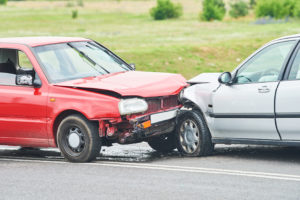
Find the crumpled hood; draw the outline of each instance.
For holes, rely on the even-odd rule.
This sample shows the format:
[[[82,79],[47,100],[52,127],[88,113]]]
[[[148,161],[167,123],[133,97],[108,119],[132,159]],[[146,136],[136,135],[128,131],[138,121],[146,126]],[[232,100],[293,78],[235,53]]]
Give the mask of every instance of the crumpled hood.
[[[130,96],[151,97],[172,95],[176,94],[187,85],[186,80],[182,75],[177,74],[163,73],[149,72],[131,71],[123,72],[93,77],[79,79],[58,83],[53,85],[59,86],[75,88],[84,89],[90,89],[115,92],[123,96]]]
[[[217,83],[218,81],[218,77],[219,77],[221,73],[203,73],[189,80],[188,83],[194,84],[201,83]]]

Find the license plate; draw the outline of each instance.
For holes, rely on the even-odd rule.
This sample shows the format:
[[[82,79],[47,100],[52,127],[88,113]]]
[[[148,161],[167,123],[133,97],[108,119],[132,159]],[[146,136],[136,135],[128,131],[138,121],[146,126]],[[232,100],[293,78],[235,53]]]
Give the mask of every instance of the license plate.
[[[155,114],[153,114],[150,116],[151,122],[152,124],[167,120],[169,120],[175,117],[176,117],[177,113],[177,110],[170,110],[172,111],[163,112]]]

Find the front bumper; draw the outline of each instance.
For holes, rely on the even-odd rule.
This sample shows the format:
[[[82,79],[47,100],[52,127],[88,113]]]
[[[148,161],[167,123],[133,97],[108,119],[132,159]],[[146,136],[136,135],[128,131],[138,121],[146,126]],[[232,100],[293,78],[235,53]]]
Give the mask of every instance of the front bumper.
[[[143,141],[150,137],[163,134],[169,133],[173,131],[174,131],[176,124],[176,117],[179,110],[180,109],[172,109],[174,110],[170,110],[162,112],[144,116],[130,120],[130,122],[133,126],[133,130],[130,132],[125,133],[120,135],[119,140],[120,143],[125,144],[133,143]]]

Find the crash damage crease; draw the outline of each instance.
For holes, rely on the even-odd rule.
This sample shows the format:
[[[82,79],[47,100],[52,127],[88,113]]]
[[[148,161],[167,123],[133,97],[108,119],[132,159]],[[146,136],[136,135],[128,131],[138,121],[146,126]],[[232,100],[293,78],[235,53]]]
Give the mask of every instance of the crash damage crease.
[[[144,98],[148,104],[148,110],[143,113],[132,114],[130,115],[122,116],[118,119],[114,118],[102,119],[98,120],[99,126],[99,136],[105,139],[104,141],[104,145],[110,146],[111,144],[116,142],[122,144],[130,144],[145,141],[150,137],[169,133],[174,131],[176,125],[175,118],[168,120],[156,123],[147,128],[143,127],[143,123],[149,121],[151,114],[169,111],[174,110],[179,110],[182,106],[178,99],[178,95],[172,95],[168,96],[147,98]],[[118,98],[131,98],[137,96],[124,97],[118,93],[112,91],[86,88],[75,87],[78,89],[107,95]]]

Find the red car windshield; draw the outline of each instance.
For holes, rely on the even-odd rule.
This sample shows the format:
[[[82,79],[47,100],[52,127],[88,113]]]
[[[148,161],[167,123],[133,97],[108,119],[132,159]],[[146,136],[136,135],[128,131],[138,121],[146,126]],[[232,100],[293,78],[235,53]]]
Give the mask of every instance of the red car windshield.
[[[49,81],[55,83],[70,80],[81,78],[97,76],[110,73],[113,73],[132,70],[126,63],[120,59],[111,52],[103,47],[94,42],[70,42],[72,43],[67,43],[39,46],[34,48],[36,54],[43,69]]]

